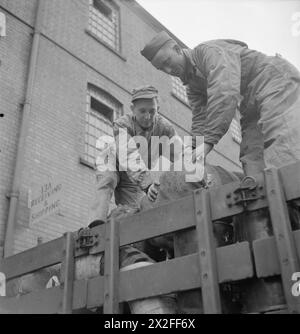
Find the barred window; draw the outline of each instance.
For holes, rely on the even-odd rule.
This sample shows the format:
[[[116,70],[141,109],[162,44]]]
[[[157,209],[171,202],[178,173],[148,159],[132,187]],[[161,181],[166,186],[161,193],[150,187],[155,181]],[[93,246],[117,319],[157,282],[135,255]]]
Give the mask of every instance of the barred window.
[[[183,85],[181,80],[177,77],[173,77],[172,75],[172,93],[181,100],[186,103],[189,104],[188,100],[185,86]]]
[[[241,144],[242,138],[241,132],[241,128],[239,119],[240,119],[238,111],[237,113],[231,124],[230,129],[233,140],[239,144]]]
[[[89,0],[89,30],[107,44],[115,50],[120,52],[120,34],[119,30],[120,24],[120,19],[119,10],[116,5],[114,5],[113,1],[103,0]]]
[[[85,150],[84,159],[91,164],[95,164],[97,155],[96,142],[99,137],[105,135],[113,136],[112,122],[120,116],[121,116],[122,108],[121,104],[107,93],[99,89],[96,89],[93,85],[88,88],[87,100],[86,119],[85,144]]]

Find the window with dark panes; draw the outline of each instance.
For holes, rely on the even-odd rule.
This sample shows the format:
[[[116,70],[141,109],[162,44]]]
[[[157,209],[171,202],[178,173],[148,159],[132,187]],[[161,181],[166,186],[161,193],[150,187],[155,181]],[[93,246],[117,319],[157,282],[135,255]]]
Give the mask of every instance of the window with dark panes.
[[[92,164],[95,164],[97,154],[96,143],[97,139],[101,136],[108,135],[113,136],[112,122],[120,116],[121,116],[122,108],[121,104],[104,91],[100,89],[96,89],[93,85],[88,88],[87,101],[86,118],[85,147],[84,160]]]
[[[182,82],[179,78],[175,77],[172,76],[172,93],[178,98],[184,102],[188,104],[189,104],[186,91],[186,87],[184,86]]]
[[[120,52],[120,34],[119,30],[120,26],[120,15],[118,7],[114,3],[113,1],[103,0],[89,0],[89,29],[94,35],[98,37],[104,42],[115,50]]]

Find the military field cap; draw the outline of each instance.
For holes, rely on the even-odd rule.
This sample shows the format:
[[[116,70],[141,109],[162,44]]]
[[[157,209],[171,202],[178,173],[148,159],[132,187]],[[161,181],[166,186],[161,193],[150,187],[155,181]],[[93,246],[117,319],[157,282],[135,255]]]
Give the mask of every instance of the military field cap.
[[[132,90],[132,102],[138,99],[150,99],[158,97],[158,91],[155,87],[148,85],[147,86],[143,86]]]
[[[164,31],[162,31],[153,38],[144,48],[141,52],[142,55],[151,62],[154,57],[157,53],[168,41],[172,40],[172,38]]]

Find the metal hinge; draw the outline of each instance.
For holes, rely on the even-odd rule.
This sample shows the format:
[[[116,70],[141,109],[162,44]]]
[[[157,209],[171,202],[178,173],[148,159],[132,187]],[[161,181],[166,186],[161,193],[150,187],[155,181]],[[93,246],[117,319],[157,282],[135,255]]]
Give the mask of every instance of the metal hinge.
[[[81,249],[85,250],[93,247],[97,245],[99,241],[99,235],[97,234],[93,234],[89,228],[85,228],[87,229],[83,229],[79,230],[77,236],[75,240],[76,244],[76,250]]]
[[[258,183],[255,178],[251,176],[247,176],[242,180],[240,185],[237,189],[232,192],[227,194],[226,197],[226,202],[229,208],[235,205],[242,205],[246,211],[248,205],[258,200],[266,198],[265,197],[264,189],[263,185],[259,184]]]

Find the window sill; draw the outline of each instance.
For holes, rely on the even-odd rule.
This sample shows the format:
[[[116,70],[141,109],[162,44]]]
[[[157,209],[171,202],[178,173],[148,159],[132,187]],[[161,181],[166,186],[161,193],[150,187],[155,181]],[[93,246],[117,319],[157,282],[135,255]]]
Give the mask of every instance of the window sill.
[[[80,164],[81,164],[93,170],[97,170],[96,169],[95,165],[89,162],[82,157],[81,156],[79,160]]]
[[[180,102],[190,109],[191,109],[190,105],[186,102],[181,99],[175,94],[172,92],[171,93],[172,98],[173,97]]]
[[[125,62],[127,62],[127,59],[120,53],[114,49],[100,38],[90,31],[91,30],[86,29],[85,32],[90,36],[100,43],[116,55],[120,58]]]

